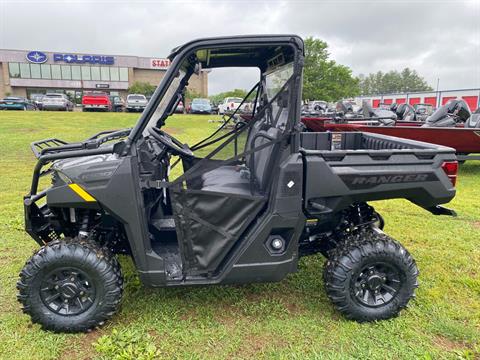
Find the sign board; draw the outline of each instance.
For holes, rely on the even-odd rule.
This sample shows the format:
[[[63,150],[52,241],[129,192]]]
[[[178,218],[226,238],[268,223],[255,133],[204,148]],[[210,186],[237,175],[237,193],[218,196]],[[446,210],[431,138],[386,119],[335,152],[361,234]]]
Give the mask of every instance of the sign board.
[[[31,52],[27,53],[26,58],[29,62],[37,64],[41,64],[46,62],[47,60],[47,55],[44,53],[40,51],[29,51]]]
[[[109,84],[103,83],[99,83],[101,84],[96,84],[96,88],[103,89],[107,89],[111,86]]]
[[[150,60],[150,67],[151,69],[166,70],[170,65],[170,61],[169,59],[161,58],[153,58],[151,59]]]
[[[68,54],[54,53],[53,58],[54,62],[76,63],[81,64],[87,63],[92,64],[114,65],[115,59],[113,56],[93,55],[86,55]]]

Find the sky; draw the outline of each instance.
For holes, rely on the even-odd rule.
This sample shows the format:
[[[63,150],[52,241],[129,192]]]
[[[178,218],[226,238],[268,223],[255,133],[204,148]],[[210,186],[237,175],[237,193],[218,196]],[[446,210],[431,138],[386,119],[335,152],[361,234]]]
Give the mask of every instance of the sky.
[[[294,33],[303,37],[312,36],[327,41],[331,58],[339,63],[350,67],[354,75],[380,71],[398,70],[409,67],[418,71],[435,90],[439,78],[439,90],[480,87],[480,0],[468,1],[357,1],[351,0],[329,1],[151,1],[100,0],[92,1],[42,1],[0,0],[0,48],[51,51],[166,57],[172,48],[195,38],[224,35]],[[209,95],[235,88],[249,88],[257,80],[257,72],[250,69],[236,69],[235,71],[217,70],[209,75]]]

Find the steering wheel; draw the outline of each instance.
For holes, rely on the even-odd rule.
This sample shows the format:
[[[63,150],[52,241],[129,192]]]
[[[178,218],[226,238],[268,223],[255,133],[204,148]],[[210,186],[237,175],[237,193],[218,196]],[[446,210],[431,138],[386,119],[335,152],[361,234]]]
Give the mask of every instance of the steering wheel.
[[[191,150],[190,150],[186,144],[183,144],[172,136],[165,132],[155,127],[150,127],[148,130],[150,134],[154,138],[164,145],[165,147],[169,149],[171,154],[180,156],[191,157],[195,156]]]

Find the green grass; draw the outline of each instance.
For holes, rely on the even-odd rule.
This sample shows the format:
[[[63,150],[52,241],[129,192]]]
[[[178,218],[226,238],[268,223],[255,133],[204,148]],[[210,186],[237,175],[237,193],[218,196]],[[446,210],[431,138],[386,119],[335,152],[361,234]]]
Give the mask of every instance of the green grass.
[[[320,256],[301,259],[299,271],[280,283],[239,286],[220,286],[187,288],[147,289],[140,283],[129,258],[121,259],[127,283],[120,312],[102,328],[88,334],[55,334],[43,331],[22,313],[15,297],[17,276],[25,261],[38,247],[23,230],[22,196],[28,192],[35,160],[29,149],[29,142],[48,137],[56,137],[70,141],[83,139],[100,130],[132,126],[139,115],[130,114],[21,112],[0,112],[0,145],[3,155],[0,162],[0,359],[68,359],[77,358],[126,359],[177,358],[299,358],[346,359],[350,358],[379,359],[451,359],[480,357],[480,209],[480,162],[470,162],[461,167],[458,185],[458,195],[450,205],[460,214],[455,218],[434,216],[403,200],[378,202],[374,206],[385,216],[387,233],[401,241],[415,257],[421,272],[417,298],[397,319],[369,324],[358,324],[344,319],[333,309],[324,292],[321,276],[324,259]],[[189,116],[175,115],[168,123],[168,130],[180,139],[192,144],[216,128],[218,123],[208,123],[209,116]]]

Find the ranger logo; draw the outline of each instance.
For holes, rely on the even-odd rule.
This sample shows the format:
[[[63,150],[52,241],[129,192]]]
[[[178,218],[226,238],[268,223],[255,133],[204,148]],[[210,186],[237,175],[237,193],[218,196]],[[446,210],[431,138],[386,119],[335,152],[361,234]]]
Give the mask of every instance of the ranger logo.
[[[413,174],[403,173],[401,174],[373,174],[363,175],[359,174],[353,175],[340,175],[341,178],[348,187],[353,190],[358,189],[365,189],[374,187],[380,185],[387,184],[410,183],[419,182],[434,181],[438,180],[434,173],[415,173]]]

